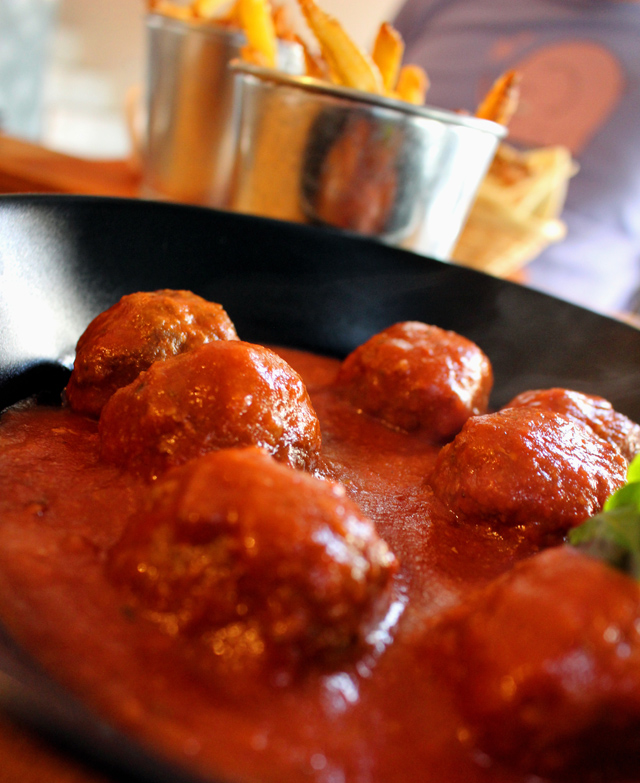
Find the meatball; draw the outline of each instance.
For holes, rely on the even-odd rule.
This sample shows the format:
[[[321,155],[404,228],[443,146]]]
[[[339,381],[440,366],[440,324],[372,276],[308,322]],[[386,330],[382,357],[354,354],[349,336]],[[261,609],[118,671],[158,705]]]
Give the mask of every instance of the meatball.
[[[577,421],[590,427],[596,434],[616,447],[628,461],[631,461],[640,450],[640,427],[621,413],[616,412],[611,404],[604,398],[561,388],[526,391],[517,396],[505,407],[509,408],[522,406],[543,408],[554,411],[572,420]]]
[[[436,496],[463,519],[487,522],[494,527],[521,526],[531,540],[563,535],[569,529],[600,510],[608,496],[625,483],[627,463],[618,450],[584,426],[557,414],[543,409],[522,407],[471,418],[452,442],[441,449],[429,480]]]
[[[347,498],[343,487],[282,466],[258,447],[215,451],[167,472],[152,488],[148,507],[132,518],[119,543],[111,550],[108,568],[113,580],[128,587],[138,605],[174,634],[201,639],[219,656],[257,656],[266,660],[296,661],[302,657],[333,656],[361,642],[396,569],[396,560],[359,508]]]
[[[313,469],[321,446],[320,425],[302,379],[282,358],[268,348],[239,341],[219,341],[206,344],[187,353],[154,364],[131,384],[117,391],[103,409],[99,424],[103,457],[108,461],[124,466],[152,479],[167,469],[210,451],[229,447],[254,445],[264,448],[277,459],[295,468]]]
[[[93,320],[78,341],[74,366],[66,391],[67,402],[74,411],[98,417],[105,403],[117,389],[129,384],[155,361],[163,360],[214,340],[237,340],[235,327],[220,304],[207,301],[188,291],[161,290],[148,293],[144,292],[128,295]]]
[[[438,668],[453,689],[461,716],[467,725],[458,734],[493,757],[538,774],[560,773],[581,765],[589,773],[609,767],[637,769],[640,762],[640,588],[633,580],[602,563],[563,545],[520,562],[514,569],[442,617],[427,642],[435,653]]]
[[[410,432],[416,432],[433,441],[447,440],[454,436],[469,417],[486,411],[493,382],[493,375],[489,360],[477,345],[456,333],[418,322],[402,322],[394,325],[374,336],[354,351],[344,360],[336,380],[351,403],[391,427]]]

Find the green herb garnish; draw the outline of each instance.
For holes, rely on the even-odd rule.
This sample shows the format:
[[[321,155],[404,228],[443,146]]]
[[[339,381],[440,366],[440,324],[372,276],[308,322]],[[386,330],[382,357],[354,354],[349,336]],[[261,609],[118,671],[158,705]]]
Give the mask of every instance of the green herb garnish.
[[[588,519],[579,526],[570,531],[568,538],[570,544],[578,548],[585,553],[603,560],[620,570],[640,581],[640,454],[629,465],[626,484],[607,499],[602,512]]]

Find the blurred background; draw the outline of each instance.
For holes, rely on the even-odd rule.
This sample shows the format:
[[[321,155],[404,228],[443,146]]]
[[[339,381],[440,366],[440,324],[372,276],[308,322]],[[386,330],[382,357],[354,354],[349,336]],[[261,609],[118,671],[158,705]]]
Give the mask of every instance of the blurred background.
[[[120,158],[129,156],[131,149],[125,106],[135,99],[136,86],[143,84],[145,68],[145,36],[144,19],[146,8],[145,0],[0,0],[0,129],[7,134],[37,142],[53,150],[87,158]],[[338,16],[345,27],[360,44],[370,46],[380,21],[391,18],[400,3],[396,0],[325,0],[322,5],[328,11]],[[286,0],[284,4],[295,8],[294,0]]]

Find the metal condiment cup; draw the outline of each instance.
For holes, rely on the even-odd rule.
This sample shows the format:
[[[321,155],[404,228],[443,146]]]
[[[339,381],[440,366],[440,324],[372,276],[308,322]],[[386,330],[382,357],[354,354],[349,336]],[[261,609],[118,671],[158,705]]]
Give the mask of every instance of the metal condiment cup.
[[[147,16],[148,53],[146,101],[147,113],[146,139],[143,146],[143,195],[218,207],[226,205],[234,144],[232,135],[233,77],[228,68],[229,62],[238,57],[246,39],[242,32],[209,22],[191,22],[151,13]],[[301,47],[295,43],[279,42],[279,67],[283,72],[303,73],[304,57]]]
[[[306,77],[296,77],[235,61],[232,65],[236,81],[235,133],[236,147],[229,206],[236,211],[286,220],[331,226],[356,232],[447,261],[480,184],[506,128],[493,122],[429,107],[417,107],[405,102],[332,85]]]

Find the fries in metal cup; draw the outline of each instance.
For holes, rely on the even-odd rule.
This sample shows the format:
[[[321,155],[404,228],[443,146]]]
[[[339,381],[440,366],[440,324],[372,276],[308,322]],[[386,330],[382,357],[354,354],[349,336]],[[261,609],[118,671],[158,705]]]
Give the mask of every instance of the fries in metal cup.
[[[299,0],[299,4],[308,25],[318,41],[335,81],[341,85],[381,95],[384,90],[381,73],[371,58],[353,42],[336,19],[324,11],[312,0]]]
[[[409,64],[401,67],[394,95],[399,99],[415,105],[424,105],[426,96],[429,86],[429,79],[424,69],[419,66]]]
[[[518,71],[510,70],[501,75],[494,83],[476,110],[477,118],[487,119],[505,125],[509,123],[518,106],[521,80],[521,75]]]
[[[222,208],[227,204],[234,145],[233,130],[233,93],[234,79],[228,63],[241,57],[243,47],[247,46],[248,36],[243,30],[239,16],[239,0],[218,3],[214,0],[196,0],[186,7],[160,0],[150,4],[147,20],[148,82],[145,93],[147,121],[141,146],[142,194],[147,197],[174,200]],[[278,40],[278,69],[284,73],[303,74],[305,69],[302,50],[296,41]],[[260,23],[255,11],[251,11],[251,25]]]
[[[379,29],[375,41],[372,54],[372,59],[380,71],[384,87],[387,94],[392,95],[396,87],[404,53],[404,42],[398,31],[389,22],[383,22]]]
[[[182,6],[169,0],[149,0],[148,5],[148,9],[151,13],[155,13],[172,18],[184,21],[194,19],[194,12],[192,6]]]
[[[257,64],[275,69],[277,60],[277,44],[275,28],[271,7],[269,0],[239,0],[239,7],[241,23],[248,40],[248,44],[243,56]]]
[[[303,48],[307,76],[337,85],[395,98],[417,105],[423,105],[430,81],[424,69],[416,65],[403,65],[404,42],[398,31],[387,21],[380,25],[371,54],[367,53],[351,38],[337,19],[325,11],[313,0],[297,0],[298,5],[319,48],[319,52],[313,52],[307,41],[295,32],[289,20],[286,6],[272,6],[268,0],[194,0],[189,5],[181,5],[171,0],[148,0],[149,11],[184,21],[218,24],[243,30],[248,41],[241,51],[241,58],[249,64],[270,68],[276,68],[277,40],[295,42]]]
[[[217,25],[243,31],[247,42],[239,49],[243,62],[259,71],[246,73],[242,78],[251,80],[263,69],[276,71],[278,41],[296,42],[304,55],[304,75],[327,87],[370,93],[371,99],[423,107],[431,82],[423,67],[403,63],[404,42],[398,31],[388,22],[381,23],[370,54],[361,48],[349,35],[340,22],[312,0],[296,0],[311,35],[300,36],[290,24],[285,6],[272,6],[270,0],[193,0],[186,6],[167,0],[149,0],[150,11],[192,24]],[[560,218],[568,180],[576,168],[566,150],[557,148],[520,153],[502,144],[483,182],[452,256],[453,260],[501,275],[509,274],[565,233]],[[314,220],[383,237],[389,228],[371,205],[378,204],[380,215],[388,213],[398,172],[385,162],[390,150],[370,152],[378,142],[362,118],[354,118],[328,154],[313,206]],[[506,127],[517,109],[521,74],[509,70],[496,80],[469,119],[487,120]],[[272,186],[267,201],[258,199],[254,188],[248,204],[244,184],[233,208],[286,219],[309,220],[308,214],[290,206],[275,209]],[[279,88],[261,86],[260,101],[272,100],[274,116],[285,111],[271,96],[294,87],[295,81],[288,85],[285,79]],[[447,251],[421,242],[421,250],[443,258]],[[282,146],[274,134],[268,143],[281,151]],[[352,192],[344,183],[353,180],[361,184]],[[353,96],[354,101],[369,100],[364,96]],[[339,199],[327,197],[336,192],[342,194]],[[374,179],[376,198],[370,196]],[[293,149],[295,139],[283,145]],[[366,207],[361,196],[368,192]],[[350,100],[346,94],[339,99]]]
[[[214,19],[219,13],[222,7],[227,4],[227,0],[194,0],[190,8],[196,18],[207,19]]]

